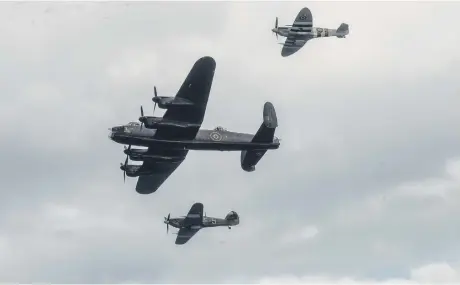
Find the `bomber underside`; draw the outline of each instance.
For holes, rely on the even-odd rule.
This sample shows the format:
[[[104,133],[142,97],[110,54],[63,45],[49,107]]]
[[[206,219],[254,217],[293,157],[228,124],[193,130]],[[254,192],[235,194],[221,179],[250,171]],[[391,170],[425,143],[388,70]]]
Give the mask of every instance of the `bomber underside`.
[[[279,147],[279,143],[259,143],[255,142],[221,141],[203,141],[197,140],[181,141],[159,140],[151,138],[127,136],[120,135],[113,139],[122,144],[142,146],[147,147],[159,147],[171,149],[190,150],[208,150],[231,151],[253,150],[258,149],[276,149]]]

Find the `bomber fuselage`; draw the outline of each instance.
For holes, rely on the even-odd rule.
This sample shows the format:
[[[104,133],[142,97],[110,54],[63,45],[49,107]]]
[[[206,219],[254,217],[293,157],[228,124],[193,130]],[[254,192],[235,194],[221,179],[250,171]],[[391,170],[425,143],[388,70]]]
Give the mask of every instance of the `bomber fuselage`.
[[[149,147],[156,147],[165,149],[182,150],[207,150],[230,151],[236,151],[260,149],[278,149],[280,144],[278,138],[274,137],[272,142],[268,143],[259,143],[251,142],[254,136],[253,134],[240,133],[228,131],[218,127],[213,130],[200,129],[197,133],[196,137],[192,140],[171,140],[155,139],[156,130],[142,127],[137,123],[130,123],[124,126],[113,127],[110,131],[109,138],[113,141],[122,144]],[[135,158],[136,156],[141,157],[142,151],[138,153],[132,153],[131,156]],[[159,160],[164,159],[161,157],[156,157],[152,159]],[[164,156],[165,161],[172,158]]]

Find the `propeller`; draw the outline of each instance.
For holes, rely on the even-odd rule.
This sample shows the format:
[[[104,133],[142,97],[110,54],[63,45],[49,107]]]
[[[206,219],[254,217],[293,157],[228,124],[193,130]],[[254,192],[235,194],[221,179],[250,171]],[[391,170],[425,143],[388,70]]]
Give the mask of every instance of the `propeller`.
[[[155,104],[154,103],[153,115],[155,112],[158,99],[156,98],[158,98],[156,86],[154,86],[154,100],[153,100]],[[141,128],[140,126],[141,130],[144,124],[145,120],[142,104],[141,106],[141,118],[140,116],[139,120],[141,123]]]
[[[275,24],[275,28],[273,30],[276,30],[278,27],[278,17],[276,17]],[[277,40],[278,38],[278,33],[277,33],[274,31],[273,32],[275,33]]]
[[[142,105],[140,106],[141,114],[141,118],[140,116],[139,120],[141,123],[140,129],[142,129],[144,122],[145,119]]]
[[[128,161],[128,156],[127,156],[124,164],[122,163],[120,163],[120,166],[121,164],[120,169],[123,170],[124,181],[125,183],[126,177],[126,169]]]
[[[124,153],[127,154],[128,157],[128,153],[131,148],[131,145],[129,145],[127,149],[125,145],[124,147],[124,151],[125,149]]]
[[[154,98],[158,98],[156,86],[154,86]],[[154,107],[153,113],[154,113],[156,108],[157,102],[158,99],[157,99],[153,102],[155,102]]]
[[[165,219],[164,223],[165,222],[167,226],[167,234],[169,231],[169,227],[170,213],[169,213],[167,217],[164,217]]]

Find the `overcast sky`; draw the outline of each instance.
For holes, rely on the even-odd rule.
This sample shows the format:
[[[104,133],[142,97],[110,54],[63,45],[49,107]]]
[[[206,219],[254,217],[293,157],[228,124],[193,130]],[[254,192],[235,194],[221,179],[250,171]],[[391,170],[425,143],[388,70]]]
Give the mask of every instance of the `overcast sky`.
[[[460,3],[337,2],[187,3],[12,3],[0,3],[0,114],[1,134],[0,259],[0,281],[69,283],[132,282],[270,282],[280,280],[307,281],[311,278],[367,280],[460,281],[460,142],[459,47]],[[221,126],[234,131],[254,133],[260,126],[264,101],[273,102],[280,123],[276,135],[282,139],[280,149],[268,152],[251,174],[240,168],[240,153],[190,152],[185,162],[155,194],[145,196],[135,193],[136,179],[128,178],[124,185],[119,163],[124,161],[123,146],[109,141],[107,128],[137,120],[141,103],[151,116],[154,84],[162,96],[174,96],[195,61],[206,54],[215,58],[217,67],[203,128]],[[278,15],[280,25],[290,24],[305,4],[313,11],[314,26],[336,28],[344,21],[351,26],[348,38],[314,39],[292,57],[282,58],[281,48],[271,30]],[[186,246],[175,246],[173,234],[167,235],[163,217],[185,215],[193,202],[202,202],[209,216],[224,217],[231,209],[240,213],[241,225],[231,228],[202,229]]]

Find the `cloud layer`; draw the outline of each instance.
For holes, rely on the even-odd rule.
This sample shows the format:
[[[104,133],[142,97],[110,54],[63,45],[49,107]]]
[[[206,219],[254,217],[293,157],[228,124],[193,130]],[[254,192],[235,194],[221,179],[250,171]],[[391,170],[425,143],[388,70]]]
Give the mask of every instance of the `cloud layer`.
[[[280,276],[325,276],[326,281],[347,277],[356,280],[403,280],[435,282],[458,281],[460,185],[460,136],[455,123],[460,121],[458,72],[460,36],[448,28],[458,23],[458,3],[311,2],[315,26],[337,28],[343,21],[351,25],[349,38],[314,39],[295,55],[284,59],[270,30],[277,15],[282,25],[290,24],[302,5],[296,2],[230,3],[0,3],[1,100],[0,104],[2,176],[0,207],[0,280],[7,282],[97,283],[102,282],[244,282],[274,280]],[[271,100],[276,108],[280,126],[276,133],[282,140],[280,150],[269,151],[252,174],[241,171],[238,153],[191,152],[178,170],[154,195],[144,196],[135,193],[135,178],[124,183],[118,164],[124,160],[123,147],[107,140],[107,128],[138,119],[140,105],[151,115],[154,84],[162,96],[173,96],[196,60],[205,54],[216,58],[217,68],[203,128],[221,125],[232,131],[255,132],[261,123],[263,102]],[[234,209],[241,217],[241,225],[232,229],[201,230],[187,246],[174,246],[174,236],[167,234],[161,219],[169,213],[173,216],[184,215],[195,201],[203,202],[208,215],[222,216]]]

